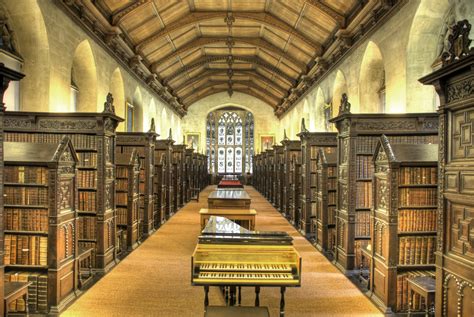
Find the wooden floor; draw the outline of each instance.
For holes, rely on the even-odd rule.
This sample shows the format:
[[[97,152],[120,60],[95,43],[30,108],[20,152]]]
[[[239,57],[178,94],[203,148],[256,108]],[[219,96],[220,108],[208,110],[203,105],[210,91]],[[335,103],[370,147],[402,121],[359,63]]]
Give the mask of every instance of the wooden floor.
[[[190,263],[199,233],[199,209],[207,205],[207,196],[214,187],[208,187],[201,194],[199,203],[191,202],[185,206],[154,234],[74,303],[62,316],[164,316],[168,317],[203,316],[203,303],[204,293],[202,287],[192,287],[190,281]],[[383,316],[376,308],[360,291],[305,239],[252,187],[245,187],[252,199],[251,207],[258,211],[256,230],[287,231],[294,237],[294,243],[303,260],[302,286],[298,288],[288,288],[286,294],[286,316],[291,317],[318,316]],[[261,305],[270,307],[271,316],[278,316],[279,298],[279,289],[263,288],[261,294]],[[215,288],[211,288],[210,297],[210,305],[225,305],[222,296]],[[249,289],[243,292],[243,305],[252,306],[254,301],[253,290]]]

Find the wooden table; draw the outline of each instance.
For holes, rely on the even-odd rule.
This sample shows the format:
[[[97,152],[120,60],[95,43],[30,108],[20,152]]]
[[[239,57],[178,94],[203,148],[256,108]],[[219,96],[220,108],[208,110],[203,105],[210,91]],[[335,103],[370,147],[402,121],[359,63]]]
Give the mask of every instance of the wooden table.
[[[416,276],[414,277],[410,277],[407,279],[409,300],[409,306],[408,315],[411,316],[413,308],[412,306],[413,302],[414,294],[418,294],[425,299],[426,306],[425,309],[425,316],[429,316],[434,315],[434,310],[435,292],[436,286],[435,279],[430,276]]]
[[[213,209],[203,208],[199,211],[201,222],[201,230],[203,230],[211,216],[221,216],[233,221],[237,221],[241,226],[249,230],[255,230],[256,218],[257,213],[255,209]]]
[[[17,316],[19,315],[28,316],[28,287],[32,282],[4,282],[4,302],[5,316],[13,316],[13,315]],[[13,314],[9,312],[9,307],[11,303],[23,297],[25,304],[25,310],[23,313],[19,312],[14,312]]]
[[[222,189],[211,192],[208,197],[208,209],[224,208],[245,209],[250,209],[251,199],[247,192],[241,189],[231,190],[223,190]]]
[[[269,317],[270,315],[267,307],[250,307],[238,306],[240,307],[232,306],[208,306],[205,313],[204,317]]]

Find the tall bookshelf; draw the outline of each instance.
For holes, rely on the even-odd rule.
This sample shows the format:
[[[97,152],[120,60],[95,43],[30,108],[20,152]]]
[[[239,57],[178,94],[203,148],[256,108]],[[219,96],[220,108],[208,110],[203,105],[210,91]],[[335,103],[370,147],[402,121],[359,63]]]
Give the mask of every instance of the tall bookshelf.
[[[372,298],[384,308],[386,312],[407,312],[410,299],[407,287],[407,278],[413,276],[434,276],[435,263],[437,194],[438,190],[438,145],[432,144],[392,144],[387,137],[383,135],[375,150],[374,159],[373,193],[374,203],[371,213],[371,229],[373,233],[369,249],[371,254],[369,274],[369,289],[372,294]],[[415,297],[411,311],[424,311],[426,303]]]
[[[281,211],[282,214],[289,219],[291,219],[291,209],[294,204],[292,200],[293,194],[291,194],[292,186],[295,179],[291,175],[295,176],[291,172],[291,163],[294,157],[301,160],[301,140],[289,140],[286,136],[286,132],[284,139],[281,143],[283,147],[284,153],[284,167],[283,190],[283,207]]]
[[[155,198],[153,193],[154,163],[155,140],[158,136],[155,131],[155,127],[154,120],[152,120],[151,127],[148,132],[117,132],[116,142],[118,151],[118,153],[132,153],[135,149],[139,155],[140,163],[140,185],[139,187],[140,195],[139,216],[141,220],[140,235],[145,238],[154,231],[154,219],[156,215],[156,212],[154,208],[155,202],[154,203]]]
[[[139,188],[141,184],[140,175],[141,172],[139,152],[135,149],[131,152],[121,152],[117,147],[116,160],[116,221],[117,231],[121,231],[122,234],[117,233],[118,240],[117,249],[118,256],[121,257],[138,246],[138,244],[143,237],[144,232],[140,230],[139,221],[143,221],[140,217],[139,209],[141,205],[140,200],[144,198],[140,194]]]
[[[336,211],[337,189],[337,154],[334,149],[329,147],[325,148],[319,147],[316,154],[315,161],[311,163],[317,166],[311,166],[316,169],[316,174],[311,174],[311,184],[315,184],[314,188],[315,192],[315,199],[312,205],[310,217],[312,224],[311,230],[315,246],[321,251],[334,255],[336,236]]]
[[[379,138],[382,134],[386,135],[392,144],[407,143],[417,144],[438,143],[438,117],[436,113],[379,114],[353,114],[347,111],[329,121],[336,124],[338,131],[338,198],[336,212],[336,248],[335,257],[336,265],[346,274],[359,273],[358,269],[362,267],[367,268],[367,263],[363,262],[362,249],[369,244],[371,234],[370,229],[370,212],[372,205],[372,180],[373,172],[372,157]]]
[[[173,145],[173,188],[175,189],[174,194],[174,208],[175,208],[173,212],[175,212],[185,204],[183,199],[184,195],[184,168],[186,144],[179,144],[177,145]]]
[[[155,161],[157,165],[158,163],[157,169],[159,170],[160,166],[164,169],[162,172],[161,191],[160,195],[164,194],[164,200],[161,200],[161,204],[160,208],[162,209],[161,216],[161,225],[169,218],[172,213],[174,209],[172,198],[174,194],[174,191],[172,181],[172,151],[173,151],[172,147],[175,142],[170,137],[166,139],[159,139],[155,141]],[[155,175],[159,181],[160,176],[156,174]],[[156,192],[155,197],[159,194]],[[159,184],[156,188],[158,189]]]
[[[267,151],[266,153],[265,151],[261,153],[261,172],[262,176],[261,193],[266,199],[267,196],[267,185],[268,181],[267,170]]]
[[[311,230],[311,217],[316,215],[317,198],[317,194],[319,190],[317,186],[317,164],[316,159],[319,148],[324,148],[327,154],[336,153],[337,137],[337,133],[323,132],[309,132],[305,126],[304,119],[302,119],[301,132],[296,136],[300,137],[301,143],[301,216],[299,229],[302,234],[309,238]]]
[[[4,121],[4,113],[6,110],[5,104],[3,101],[4,94],[8,87],[10,81],[17,81],[22,79],[24,75],[20,73],[5,67],[4,64],[0,64],[0,82],[4,83],[0,87],[0,299],[4,299],[4,239],[3,216],[4,212],[3,205],[3,174],[4,168],[3,163],[4,159],[4,149],[3,145],[4,137],[3,131]],[[4,316],[4,309],[3,305],[0,305],[0,316]]]
[[[257,154],[254,156],[253,163],[253,172],[252,183],[254,187],[257,191],[262,192],[262,187],[261,182],[262,184],[261,167],[261,154]]]
[[[289,186],[290,190],[289,195],[289,213],[287,217],[290,222],[295,228],[299,228],[300,224],[301,202],[300,193],[301,195],[301,150],[292,155],[290,162],[290,170],[289,179],[290,183]]]
[[[474,315],[472,303],[474,299],[474,237],[473,233],[474,223],[473,178],[474,168],[472,128],[472,115],[474,108],[474,98],[472,86],[474,79],[474,51],[469,48],[470,42],[468,38],[471,27],[468,21],[464,20],[454,25],[449,40],[449,51],[443,54],[442,68],[424,77],[420,81],[425,84],[434,85],[440,99],[439,115],[440,131],[439,164],[440,175],[439,182],[440,193],[438,202],[436,252],[436,316],[458,316],[465,317]]]
[[[280,210],[282,203],[283,181],[283,167],[284,155],[283,146],[279,145],[273,145],[274,153],[273,176],[273,204],[277,210]]]
[[[193,164],[193,157],[194,149],[192,148],[187,148],[185,151],[185,168],[183,176],[185,185],[184,186],[184,202],[186,202],[190,201],[191,197],[191,190],[196,187],[194,181],[195,167]]]
[[[115,153],[115,130],[117,125],[124,120],[114,114],[113,97],[109,94],[102,113],[55,113],[6,111],[4,129],[5,140],[11,142],[58,143],[64,135],[69,136],[78,155],[78,179],[79,203],[78,207],[79,223],[78,235],[80,249],[94,248],[94,270],[103,274],[115,265]]]
[[[166,157],[165,153],[161,153],[155,150],[155,156],[154,160],[155,164],[154,169],[153,188],[154,196],[155,196],[154,201],[155,205],[154,210],[154,228],[157,229],[166,221],[166,199],[167,193],[166,176],[167,166]]]
[[[76,260],[77,254],[77,215],[76,166],[78,158],[70,140],[65,135],[59,144],[40,144],[17,142],[5,142],[4,147],[5,164],[4,169],[4,217],[5,233],[4,242],[5,252],[4,256],[6,273],[5,278],[9,281],[20,281],[33,283],[28,287],[29,303],[18,300],[12,308],[24,312],[26,305],[31,313],[59,313],[75,298],[78,285],[78,276]]]
[[[274,186],[273,188],[273,179],[274,175],[273,170],[274,160],[275,158],[273,149],[267,149],[265,153],[266,163],[266,198],[271,202],[272,202]]]

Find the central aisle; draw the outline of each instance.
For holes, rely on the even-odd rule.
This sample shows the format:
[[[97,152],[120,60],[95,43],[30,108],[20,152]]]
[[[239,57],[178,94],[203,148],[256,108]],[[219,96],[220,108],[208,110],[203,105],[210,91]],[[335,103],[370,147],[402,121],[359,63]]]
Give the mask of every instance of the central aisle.
[[[74,303],[62,316],[155,316],[172,317],[203,316],[203,305],[204,293],[202,287],[192,287],[190,281],[190,263],[199,233],[199,209],[207,206],[207,196],[216,186],[210,186],[201,193],[199,203],[191,202],[186,205],[154,234]],[[252,187],[245,187],[252,199],[251,207],[258,211],[256,229],[262,231],[288,231],[294,238],[294,243],[303,260],[302,286],[298,288],[286,288],[286,317],[323,316],[382,316],[375,306],[342,274],[320,253],[289,224],[269,202]],[[262,288],[260,299],[261,305],[270,307],[271,316],[278,316],[279,300],[279,288]],[[212,286],[210,294],[210,305],[224,305],[224,301],[216,288]],[[254,299],[253,289],[247,287],[243,293],[243,306],[252,306]]]

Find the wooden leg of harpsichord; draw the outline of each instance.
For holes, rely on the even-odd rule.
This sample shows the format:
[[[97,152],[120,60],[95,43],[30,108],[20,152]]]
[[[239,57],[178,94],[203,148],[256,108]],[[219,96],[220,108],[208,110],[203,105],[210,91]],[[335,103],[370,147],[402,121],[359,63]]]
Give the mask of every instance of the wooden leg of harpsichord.
[[[207,308],[209,304],[209,295],[208,297],[209,290],[209,286],[204,286],[205,295],[204,302],[204,309],[206,313],[207,309]]]
[[[255,289],[256,298],[255,299],[255,306],[258,307],[259,307],[259,300],[260,286],[256,286]]]
[[[238,286],[238,306],[241,306],[241,286]]]
[[[284,317],[285,313],[285,301],[284,296],[286,288],[287,287],[281,287],[281,292],[280,309],[280,317]]]

